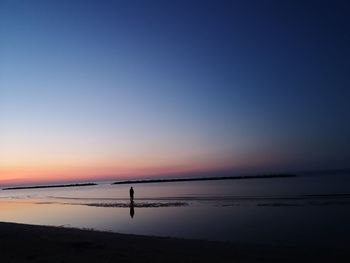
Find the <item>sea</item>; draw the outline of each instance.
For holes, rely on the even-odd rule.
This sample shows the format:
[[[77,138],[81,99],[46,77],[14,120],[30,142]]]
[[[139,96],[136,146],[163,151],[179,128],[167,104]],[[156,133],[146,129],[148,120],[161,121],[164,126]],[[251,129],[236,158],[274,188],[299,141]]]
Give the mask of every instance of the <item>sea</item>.
[[[100,182],[93,186],[58,188],[11,190],[0,190],[0,221],[20,223],[96,230],[130,234],[185,238],[230,242],[242,244],[273,244],[293,246],[298,245],[318,245],[341,247],[350,247],[350,173],[331,174],[308,174],[285,178],[266,178],[231,180],[197,181],[114,185],[110,182]],[[129,198],[129,190],[132,185],[135,191],[135,198],[132,203]]]

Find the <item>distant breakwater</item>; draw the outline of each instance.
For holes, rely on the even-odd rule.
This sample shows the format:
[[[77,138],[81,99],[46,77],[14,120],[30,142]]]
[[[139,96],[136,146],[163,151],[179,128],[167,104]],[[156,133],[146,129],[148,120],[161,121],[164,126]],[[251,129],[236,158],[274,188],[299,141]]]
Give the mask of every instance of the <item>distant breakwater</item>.
[[[131,180],[119,181],[112,183],[113,185],[124,184],[131,184],[154,183],[178,182],[197,181],[204,181],[225,180],[229,180],[252,179],[258,179],[279,178],[283,178],[296,177],[296,175],[290,174],[269,174],[267,175],[258,175],[236,176],[232,176],[210,177],[186,178],[181,178],[159,179],[151,179],[135,180]],[[76,187],[91,186],[99,185],[96,183],[78,183],[76,184],[70,184],[48,185],[27,186],[9,187],[1,189],[3,190],[18,190],[30,189],[53,188]]]
[[[256,179],[277,178],[283,178],[296,177],[296,175],[288,174],[273,174],[271,175],[261,175],[239,176],[234,176],[216,177],[212,177],[190,178],[180,178],[164,179],[160,179],[138,180],[131,180],[114,182],[113,184],[132,184],[151,183],[155,183],[176,182],[197,181],[203,181],[224,180],[228,180],[249,179]]]
[[[91,186],[98,185],[95,183],[82,183],[80,184],[70,184],[52,185],[48,185],[34,186],[30,186],[12,187],[4,188],[1,190],[15,190],[32,189],[49,188],[54,188],[71,187],[78,187],[87,186]]]

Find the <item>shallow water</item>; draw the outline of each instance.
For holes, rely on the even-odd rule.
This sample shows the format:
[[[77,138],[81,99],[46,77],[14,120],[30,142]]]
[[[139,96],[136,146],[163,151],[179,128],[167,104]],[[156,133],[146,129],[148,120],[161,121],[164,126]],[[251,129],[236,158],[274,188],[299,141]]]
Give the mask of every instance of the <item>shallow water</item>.
[[[293,178],[252,179],[240,180],[183,182],[142,184],[135,184],[135,201],[132,207],[128,198],[129,185],[111,185],[109,181],[95,186],[71,188],[59,188],[0,191],[0,221],[84,228],[125,233],[192,238],[231,241],[241,243],[280,244],[319,244],[345,247],[350,244],[350,228],[348,224],[350,217],[350,175],[329,175],[327,176],[300,176]]]

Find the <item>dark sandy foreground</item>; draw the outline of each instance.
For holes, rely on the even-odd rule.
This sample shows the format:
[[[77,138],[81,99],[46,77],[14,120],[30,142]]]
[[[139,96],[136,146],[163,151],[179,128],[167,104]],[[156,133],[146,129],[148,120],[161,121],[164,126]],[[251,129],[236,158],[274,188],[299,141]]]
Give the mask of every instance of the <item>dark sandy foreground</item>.
[[[8,263],[13,262],[117,262],[223,262],[350,262],[349,252],[346,248],[340,249],[302,248],[241,245],[237,245],[230,243],[225,243],[180,239],[151,237],[110,233],[74,229],[6,223],[0,223],[0,261]]]

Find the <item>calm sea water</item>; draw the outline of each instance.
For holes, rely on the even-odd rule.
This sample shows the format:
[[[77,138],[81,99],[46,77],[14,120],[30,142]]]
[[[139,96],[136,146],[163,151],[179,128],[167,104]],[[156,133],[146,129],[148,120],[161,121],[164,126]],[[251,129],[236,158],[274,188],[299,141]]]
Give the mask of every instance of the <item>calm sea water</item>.
[[[88,187],[0,191],[0,221],[84,228],[132,234],[152,235],[228,241],[243,243],[301,245],[302,244],[316,244],[346,247],[350,246],[350,175],[333,175],[324,176],[300,176],[291,178],[232,180],[142,184],[133,185],[135,190],[135,201],[133,206],[130,205],[128,193],[130,185],[112,185],[108,182]]]

